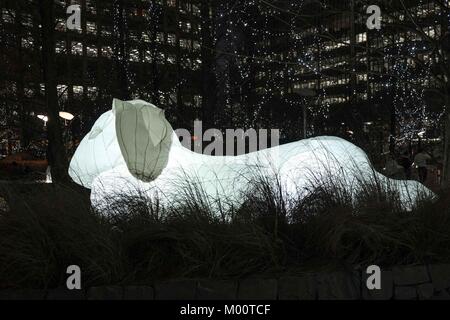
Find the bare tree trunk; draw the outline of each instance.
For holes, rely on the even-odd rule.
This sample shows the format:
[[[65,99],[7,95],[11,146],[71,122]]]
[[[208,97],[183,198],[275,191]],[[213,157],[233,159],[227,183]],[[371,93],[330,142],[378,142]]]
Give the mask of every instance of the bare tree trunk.
[[[25,88],[24,79],[25,76],[23,59],[22,38],[23,37],[22,18],[22,10],[19,5],[16,10],[15,24],[16,36],[17,60],[17,100],[19,108],[19,118],[21,130],[20,135],[21,148],[22,150],[28,146],[30,142],[30,125],[28,115],[26,108],[25,96],[24,92]]]
[[[127,33],[126,24],[127,14],[125,5],[125,1],[121,0],[117,0],[113,3],[118,14],[117,21],[115,21],[118,32],[117,36],[117,41],[115,50],[116,64],[118,75],[118,83],[119,87],[117,93],[117,97],[124,100],[130,100],[131,96],[129,88],[129,81],[127,72],[128,56],[128,46],[127,42],[128,37]]]
[[[213,59],[214,57],[212,51],[214,45],[212,20],[210,14],[211,2],[208,0],[203,0],[200,5],[201,14],[202,18],[201,23],[201,36],[202,40],[201,55],[202,64],[201,69],[202,76],[201,81],[201,88],[202,100],[201,104],[202,114],[202,118],[205,128],[210,128],[214,126],[215,112],[215,102],[216,82],[213,69]]]
[[[181,66],[181,62],[182,56],[181,57],[180,38],[181,31],[180,30],[180,26],[175,27],[175,40],[176,72],[176,114],[178,115],[177,119],[182,119],[182,123],[178,120],[179,124],[186,128],[189,124],[192,117],[192,115],[188,115],[186,109],[183,105],[182,85],[183,83],[183,70]],[[181,4],[179,0],[176,0],[175,5],[176,9],[175,16],[175,21],[180,21],[179,13],[179,9]]]
[[[442,185],[446,188],[450,188],[450,121],[449,98],[449,89],[447,89],[446,98],[446,104],[445,125],[444,148],[443,174]]]
[[[158,48],[157,39],[158,29],[161,23],[161,14],[157,6],[150,4],[150,7],[145,10],[149,10],[150,18],[148,21],[148,25],[144,26],[144,30],[147,30],[147,34],[149,38],[150,44],[146,47],[150,52],[151,65],[150,68],[150,88],[151,102],[157,106],[161,105],[160,100],[159,87],[160,83],[159,78],[158,59]]]
[[[68,181],[68,175],[67,171],[68,165],[66,150],[63,142],[62,131],[60,124],[59,117],[58,99],[56,77],[55,48],[55,29],[54,0],[39,0],[39,5],[42,28],[42,65],[45,87],[45,92],[48,120],[47,130],[48,136],[48,158],[51,169],[52,177],[53,181],[61,182]]]
[[[445,112],[444,127],[445,128],[444,135],[444,149],[443,170],[442,181],[441,185],[445,188],[450,188],[450,85],[449,81],[450,71],[450,47],[449,43],[450,37],[450,27],[448,17],[450,13],[450,8],[442,2],[439,7],[442,11],[441,18],[441,29],[445,32],[442,38],[442,42],[440,47],[443,54],[443,63],[440,65],[445,76],[444,93]]]

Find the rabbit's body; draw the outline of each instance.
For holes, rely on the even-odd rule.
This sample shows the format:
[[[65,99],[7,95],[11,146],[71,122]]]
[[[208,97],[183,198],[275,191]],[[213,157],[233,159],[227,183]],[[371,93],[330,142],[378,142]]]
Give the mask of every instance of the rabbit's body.
[[[210,156],[195,153],[183,147],[171,127],[160,129],[163,144],[151,143],[152,137],[143,143],[139,140],[121,141],[118,137],[116,115],[114,110],[106,113],[98,120],[90,134],[84,139],[72,160],[70,174],[75,181],[92,189],[91,199],[95,207],[102,208],[119,195],[145,194],[150,199],[155,199],[171,205],[181,202],[190,194],[188,189],[200,191],[202,199],[214,207],[219,199],[222,206],[227,205],[239,206],[243,200],[242,194],[247,191],[257,179],[263,177],[277,183],[287,198],[302,197],[321,184],[332,183],[334,186],[357,192],[362,185],[375,182],[383,188],[398,192],[400,199],[406,207],[410,207],[421,194],[432,194],[429,190],[418,182],[393,180],[376,172],[371,165],[364,151],[347,141],[336,137],[319,137],[307,139],[238,156]],[[145,143],[146,149],[132,148],[127,145],[136,145]],[[152,175],[152,161],[158,161],[155,165],[157,174]],[[130,150],[134,150],[136,160],[130,162]],[[144,104],[148,109],[156,107]],[[162,155],[158,158],[152,153]],[[148,160],[141,161],[142,157]]]

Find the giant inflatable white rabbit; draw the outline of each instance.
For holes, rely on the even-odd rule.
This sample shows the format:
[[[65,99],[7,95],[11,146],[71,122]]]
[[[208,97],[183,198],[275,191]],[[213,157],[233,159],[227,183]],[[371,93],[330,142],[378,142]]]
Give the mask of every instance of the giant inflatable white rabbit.
[[[202,190],[205,201],[221,200],[234,206],[239,206],[243,200],[242,193],[248,190],[252,177],[259,176],[273,177],[279,181],[286,195],[293,198],[304,196],[320,184],[323,178],[334,179],[335,184],[356,193],[361,185],[376,180],[379,185],[398,193],[403,205],[408,208],[422,195],[432,195],[431,191],[417,181],[403,181],[390,179],[375,171],[363,150],[341,138],[325,136],[307,139],[238,156],[210,156],[195,153],[182,146],[176,134],[166,119],[162,110],[151,104],[141,100],[125,101],[114,99],[112,109],[104,114],[97,120],[92,129],[81,142],[71,161],[69,173],[73,180],[79,184],[91,189],[91,199],[93,206],[100,209],[106,207],[107,202],[117,196],[123,195],[144,194],[150,198],[158,197],[161,202],[173,204],[179,200],[183,186],[182,181],[195,184]]]

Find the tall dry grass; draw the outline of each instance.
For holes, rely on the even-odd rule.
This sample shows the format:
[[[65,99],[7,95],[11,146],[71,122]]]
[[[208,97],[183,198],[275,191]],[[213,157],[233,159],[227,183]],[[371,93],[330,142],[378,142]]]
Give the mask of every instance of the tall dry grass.
[[[190,277],[211,277],[222,278],[293,273],[322,268],[353,267],[375,264],[386,266],[401,264],[450,261],[450,203],[448,194],[443,193],[436,199],[421,199],[407,211],[399,202],[398,195],[374,182],[364,184],[356,194],[345,189],[334,179],[322,179],[315,181],[316,188],[300,199],[288,199],[281,180],[260,174],[242,196],[243,203],[240,207],[224,206],[211,203],[205,196],[205,192],[195,183],[186,183],[180,192],[184,200],[173,206],[164,205],[156,199],[149,199],[144,192],[110,199],[108,216],[101,215],[90,207],[89,194],[72,186],[46,185],[34,186],[26,190],[10,186],[0,191],[7,200],[10,209],[0,211],[0,288],[23,287],[47,288],[65,285],[67,266],[75,264],[81,267],[84,286],[108,284],[144,284],[159,279]]]

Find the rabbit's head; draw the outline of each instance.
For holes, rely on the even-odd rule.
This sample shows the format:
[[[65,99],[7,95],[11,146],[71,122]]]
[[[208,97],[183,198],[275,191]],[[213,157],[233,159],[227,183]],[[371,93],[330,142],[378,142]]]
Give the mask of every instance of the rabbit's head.
[[[165,117],[163,110],[151,104],[141,100],[125,101],[114,99],[112,110],[105,113],[96,121],[93,127],[79,145],[71,161],[69,173],[74,181],[86,187],[90,188],[94,178],[103,172],[125,166],[133,176],[142,181],[147,182],[154,180],[162,171],[166,167],[172,142],[173,129]]]

